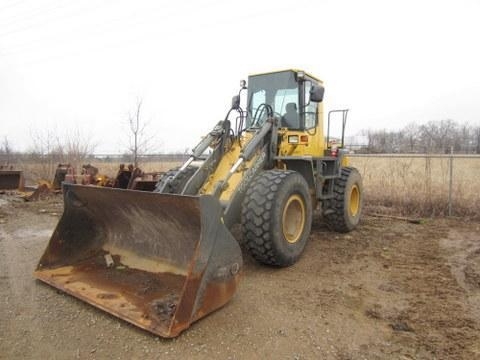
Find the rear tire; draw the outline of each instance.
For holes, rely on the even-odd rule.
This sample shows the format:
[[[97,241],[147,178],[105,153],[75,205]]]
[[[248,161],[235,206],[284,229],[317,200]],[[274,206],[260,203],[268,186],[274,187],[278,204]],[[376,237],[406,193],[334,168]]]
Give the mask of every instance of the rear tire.
[[[258,261],[265,264],[285,267],[294,264],[302,253],[310,234],[312,219],[312,208],[308,185],[302,175],[294,171],[271,170],[262,172],[255,177],[246,193],[242,208],[242,231],[248,251]]]
[[[363,189],[362,180],[358,170],[352,167],[344,167],[341,171],[341,177],[335,180],[334,191],[334,198],[325,202],[323,208],[325,212],[324,217],[331,228],[336,231],[344,233],[352,231],[358,225],[361,216],[363,201]]]
[[[164,174],[157,184],[154,192],[159,192],[169,194],[180,194],[184,188],[188,181],[194,174],[199,168],[195,166],[188,166],[184,171],[179,174],[173,181],[169,181],[172,178],[179,172],[180,167],[175,168],[170,170]],[[164,184],[168,181],[168,182],[164,189]],[[160,191],[163,187],[163,191]]]

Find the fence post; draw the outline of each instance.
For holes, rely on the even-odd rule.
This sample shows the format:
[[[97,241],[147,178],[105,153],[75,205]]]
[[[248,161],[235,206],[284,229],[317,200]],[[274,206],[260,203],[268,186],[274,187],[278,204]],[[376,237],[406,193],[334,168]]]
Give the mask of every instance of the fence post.
[[[452,199],[453,171],[453,145],[450,150],[449,165],[449,186],[448,205],[448,216],[452,216]]]
[[[427,153],[425,153],[425,196],[424,211],[433,212],[432,190],[432,185],[431,164],[431,155]]]

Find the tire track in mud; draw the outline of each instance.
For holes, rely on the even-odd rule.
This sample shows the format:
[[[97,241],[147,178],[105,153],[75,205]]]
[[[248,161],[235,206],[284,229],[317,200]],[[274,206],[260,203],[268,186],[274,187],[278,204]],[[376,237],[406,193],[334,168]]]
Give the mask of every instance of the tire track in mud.
[[[442,240],[440,243],[442,247],[447,254],[450,267],[453,275],[459,284],[466,292],[466,300],[465,305],[470,312],[471,316],[476,320],[477,324],[480,324],[480,224],[467,224],[464,229],[454,229],[450,230],[448,238]],[[480,340],[473,349],[475,354],[480,358]]]
[[[479,358],[480,350],[478,346],[480,342],[480,328],[479,324],[468,307],[468,293],[454,275],[448,259],[448,255],[441,247],[442,239],[448,238],[448,224],[435,224],[422,225],[426,231],[420,231],[416,237],[403,237],[401,242],[393,242],[392,247],[394,255],[384,261],[384,265],[388,270],[392,286],[406,305],[402,308],[377,310],[377,315],[387,321],[394,331],[392,339],[413,351],[406,354],[417,358]]]

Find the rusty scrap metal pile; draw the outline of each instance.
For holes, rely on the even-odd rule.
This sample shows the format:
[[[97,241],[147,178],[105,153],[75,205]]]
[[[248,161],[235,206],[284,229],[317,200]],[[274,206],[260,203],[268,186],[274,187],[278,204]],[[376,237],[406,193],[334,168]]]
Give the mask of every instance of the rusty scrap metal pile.
[[[126,189],[146,191],[153,191],[155,186],[163,172],[155,172],[145,173],[140,168],[136,168],[132,165],[120,164],[119,169],[115,177],[110,177],[104,174],[100,174],[98,168],[90,164],[83,164],[79,175],[71,164],[67,163],[60,163],[57,166],[53,180],[42,179],[37,181],[36,185],[32,186],[25,186],[24,171],[15,169],[12,165],[4,166],[0,166],[0,192],[13,191],[27,201],[33,201],[53,195],[58,194],[62,192],[62,183],[88,185]]]

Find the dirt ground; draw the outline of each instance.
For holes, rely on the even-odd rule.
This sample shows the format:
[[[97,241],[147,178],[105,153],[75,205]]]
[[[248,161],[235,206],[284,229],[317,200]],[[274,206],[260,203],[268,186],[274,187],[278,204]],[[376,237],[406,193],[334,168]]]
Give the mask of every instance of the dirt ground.
[[[35,280],[32,273],[62,212],[61,197],[29,204],[11,194],[0,195],[0,359],[55,359],[255,359],[480,359],[480,223],[455,220],[431,220],[421,224],[366,216],[357,230],[349,234],[331,233],[320,219],[316,219],[310,240],[301,261],[289,268],[276,269],[256,264],[246,253],[244,275],[239,290],[231,302],[223,308],[198,322],[176,339],[168,340],[159,338]]]

